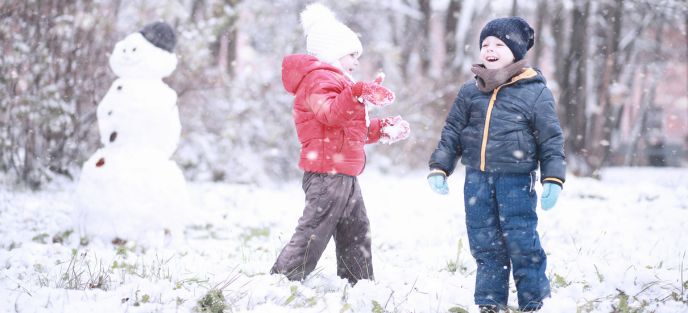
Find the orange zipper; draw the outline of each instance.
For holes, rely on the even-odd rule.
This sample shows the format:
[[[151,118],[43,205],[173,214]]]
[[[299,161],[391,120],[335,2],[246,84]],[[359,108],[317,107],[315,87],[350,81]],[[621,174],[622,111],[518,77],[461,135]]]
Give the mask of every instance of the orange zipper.
[[[481,149],[480,170],[484,172],[486,165],[486,152],[487,144],[489,133],[489,128],[491,119],[491,115],[497,95],[500,89],[505,86],[512,84],[522,79],[526,78],[530,78],[536,76],[537,72],[531,68],[527,68],[524,72],[514,77],[509,82],[499,86],[494,90],[488,105],[483,133]]]
[[[499,90],[502,86],[499,86],[494,90],[487,108],[486,118],[483,133],[483,137],[482,141],[481,150],[480,171],[485,171],[486,157],[486,149],[489,132],[489,128],[491,119],[491,114],[494,107],[494,103],[496,99],[497,94]]]

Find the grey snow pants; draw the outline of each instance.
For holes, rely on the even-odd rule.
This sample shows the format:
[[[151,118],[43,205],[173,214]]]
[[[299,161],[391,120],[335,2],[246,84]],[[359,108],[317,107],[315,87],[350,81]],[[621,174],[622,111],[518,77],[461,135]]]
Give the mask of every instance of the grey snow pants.
[[[373,273],[371,253],[370,226],[360,188],[356,177],[340,174],[328,174],[304,172],[302,187],[305,193],[305,208],[294,233],[290,241],[283,249],[271,270],[271,274],[285,274],[289,280],[302,280],[314,270],[331,237],[334,237],[336,247],[337,269],[337,275],[354,284],[361,279],[373,279]]]

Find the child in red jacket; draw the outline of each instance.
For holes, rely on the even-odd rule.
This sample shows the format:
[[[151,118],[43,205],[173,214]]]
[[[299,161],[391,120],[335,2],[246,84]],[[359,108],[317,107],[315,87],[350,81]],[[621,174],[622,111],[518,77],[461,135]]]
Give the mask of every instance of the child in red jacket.
[[[306,197],[306,205],[292,238],[279,255],[270,273],[285,274],[291,280],[303,280],[315,267],[332,236],[336,242],[337,275],[355,284],[359,279],[373,279],[371,251],[370,228],[357,177],[363,170],[366,160],[364,144],[379,142],[391,143],[408,138],[410,125],[398,116],[384,119],[368,118],[367,106],[384,106],[394,101],[394,93],[381,86],[382,76],[372,82],[354,82],[351,75],[358,65],[358,59],[362,51],[361,43],[354,32],[336,19],[333,13],[323,5],[315,3],[308,6],[300,15],[307,39],[307,50],[310,55],[298,54],[285,57],[282,66],[282,78],[285,89],[295,95],[293,114],[298,137],[302,146],[299,167],[305,171],[302,184]]]

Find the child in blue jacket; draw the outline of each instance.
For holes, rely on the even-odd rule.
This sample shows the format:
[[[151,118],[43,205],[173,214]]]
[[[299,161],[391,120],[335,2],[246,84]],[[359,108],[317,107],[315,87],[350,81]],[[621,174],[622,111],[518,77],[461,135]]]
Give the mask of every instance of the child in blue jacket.
[[[540,310],[543,299],[550,295],[550,286],[546,274],[546,255],[540,244],[539,236],[536,229],[537,221],[536,207],[537,197],[534,187],[538,166],[542,177],[543,191],[541,206],[545,211],[553,207],[565,181],[564,137],[555,110],[555,102],[543,76],[539,71],[526,66],[524,56],[533,44],[534,30],[519,16],[491,20],[480,32],[480,63],[471,68],[476,77],[462,86],[447,118],[437,147],[429,161],[430,173],[427,178],[432,190],[441,194],[448,193],[446,178],[454,171],[459,157],[465,166],[464,201],[470,249],[477,264],[476,282],[474,300],[482,312],[499,312],[507,307],[510,271],[513,275],[517,290],[519,309],[524,312]]]

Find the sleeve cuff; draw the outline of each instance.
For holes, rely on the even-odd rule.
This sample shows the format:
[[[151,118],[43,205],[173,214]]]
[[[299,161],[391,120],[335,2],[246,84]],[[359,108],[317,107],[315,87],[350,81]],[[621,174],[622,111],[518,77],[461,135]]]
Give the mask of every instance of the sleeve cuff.
[[[546,183],[553,183],[558,185],[563,188],[564,181],[558,178],[554,177],[546,177],[548,178],[544,178],[542,182],[543,184]]]
[[[433,168],[427,176],[426,178],[428,178],[432,176],[441,175],[445,177],[447,177],[447,175],[445,171],[439,169]]]

